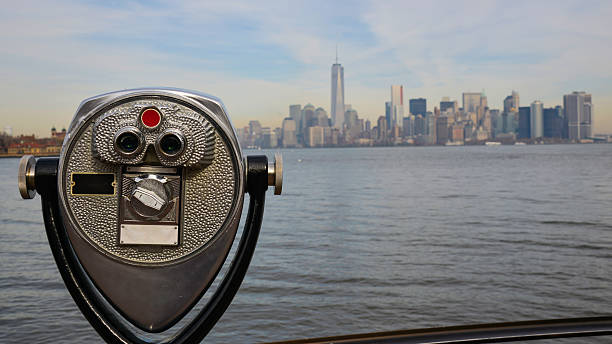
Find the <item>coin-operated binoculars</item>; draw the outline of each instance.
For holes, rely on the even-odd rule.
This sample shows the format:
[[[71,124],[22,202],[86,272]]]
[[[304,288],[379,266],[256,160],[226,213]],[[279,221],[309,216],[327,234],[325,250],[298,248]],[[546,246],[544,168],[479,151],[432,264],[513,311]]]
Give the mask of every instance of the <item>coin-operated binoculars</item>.
[[[41,196],[44,219],[50,247],[67,288],[85,317],[106,341],[121,343],[149,343],[146,333],[165,333],[188,313],[207,291],[223,266],[235,238],[241,215],[245,192],[249,192],[249,207],[244,229],[234,257],[214,292],[192,321],[173,333],[164,343],[198,342],[204,338],[229,305],[244,277],[254,251],[262,220],[267,186],[274,186],[274,194],[280,194],[282,186],[282,162],[278,154],[272,164],[264,156],[243,156],[230,121],[220,100],[203,94],[173,89],[138,89],[110,93],[87,99],[81,103],[69,127],[59,158],[22,157],[19,168],[19,189],[23,198],[33,198],[37,191]]]

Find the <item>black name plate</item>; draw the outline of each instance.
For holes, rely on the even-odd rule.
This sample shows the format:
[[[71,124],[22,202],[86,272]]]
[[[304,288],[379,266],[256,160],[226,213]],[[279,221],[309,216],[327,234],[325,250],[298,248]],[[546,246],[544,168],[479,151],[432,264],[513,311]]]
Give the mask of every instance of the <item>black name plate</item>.
[[[113,196],[116,192],[116,182],[114,173],[105,173],[84,172],[80,173],[71,173],[71,195],[94,195]]]

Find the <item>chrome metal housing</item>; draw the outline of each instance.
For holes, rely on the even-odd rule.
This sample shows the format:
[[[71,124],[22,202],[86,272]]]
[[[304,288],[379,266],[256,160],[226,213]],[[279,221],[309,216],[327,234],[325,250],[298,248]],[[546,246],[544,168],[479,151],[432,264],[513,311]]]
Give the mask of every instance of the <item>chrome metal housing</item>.
[[[68,129],[60,155],[57,180],[59,193],[60,212],[71,244],[81,264],[93,282],[112,305],[135,326],[149,332],[163,331],[173,324],[193,306],[210,285],[227,257],[239,225],[246,187],[246,169],[239,143],[223,104],[217,98],[199,93],[176,89],[156,88],[119,91],[87,99],[81,103]],[[84,196],[78,200],[80,207],[74,208],[75,197],[69,193],[69,174],[76,169],[91,168],[97,172],[112,173],[119,177],[125,172],[136,169],[175,169],[181,176],[181,232],[178,243],[174,246],[151,247],[147,245],[119,246],[117,237],[120,229],[118,224],[105,226],[104,232],[84,231],[81,224],[97,229],[101,221],[111,221],[120,203],[118,198]],[[107,161],[96,156],[91,143],[97,120],[119,106],[140,101],[149,103],[171,102],[198,114],[208,123],[205,134],[199,142],[210,143],[202,151],[197,161],[182,161],[186,153],[196,147],[191,147],[187,136],[183,138],[184,152],[158,166],[139,160],[143,153],[129,160]],[[204,202],[203,187],[216,202]],[[104,237],[91,237],[95,233],[103,233]],[[124,191],[117,185],[119,198]],[[155,142],[148,142],[143,147],[146,153],[148,145]],[[93,206],[94,202],[106,206]],[[86,165],[76,165],[83,160]],[[212,180],[220,185],[208,183]]]

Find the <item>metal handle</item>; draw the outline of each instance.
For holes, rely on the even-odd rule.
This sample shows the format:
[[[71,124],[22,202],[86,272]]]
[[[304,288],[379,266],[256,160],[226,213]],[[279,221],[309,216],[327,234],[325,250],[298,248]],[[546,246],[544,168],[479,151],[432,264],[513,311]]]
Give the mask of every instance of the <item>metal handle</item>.
[[[32,199],[36,196],[35,179],[35,172],[36,160],[34,156],[30,155],[24,155],[20,160],[19,164],[18,173],[18,186],[20,194],[23,199]]]
[[[274,186],[274,195],[280,195],[282,191],[283,181],[283,166],[282,155],[278,153],[275,153],[275,158],[274,162],[268,162],[268,186]]]

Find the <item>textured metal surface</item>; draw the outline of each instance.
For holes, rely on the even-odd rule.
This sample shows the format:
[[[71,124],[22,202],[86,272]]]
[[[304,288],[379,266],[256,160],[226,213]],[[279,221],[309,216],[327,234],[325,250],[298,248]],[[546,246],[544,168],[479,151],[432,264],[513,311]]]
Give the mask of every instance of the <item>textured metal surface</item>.
[[[212,162],[213,156],[215,136],[213,126],[200,114],[185,106],[165,100],[155,99],[145,99],[130,102],[111,108],[99,117],[94,124],[93,137],[93,153],[105,162],[123,164],[137,164],[142,162],[148,148],[152,146],[156,148],[158,158],[164,166],[196,166],[204,167]],[[145,138],[144,147],[138,150],[134,156],[123,155],[118,152],[114,144],[116,133],[122,129],[131,127],[138,128]],[[183,151],[175,156],[169,156],[160,152],[156,143],[158,139],[164,132],[176,130],[183,134],[186,142]],[[153,129],[146,127],[140,120],[140,114],[142,110],[151,107],[158,108],[162,115],[161,123]]]
[[[118,197],[73,196],[69,194],[69,189],[65,189],[67,202],[81,233],[99,248],[116,257],[139,263],[155,263],[168,262],[184,257],[206,245],[222,226],[231,209],[234,196],[235,183],[234,168],[227,148],[221,139],[217,137],[215,147],[215,158],[208,167],[188,169],[186,173],[184,205],[183,204],[184,219],[181,242],[178,247],[133,247],[120,245],[118,237],[119,201]],[[69,186],[68,180],[71,172],[109,172],[120,173],[119,165],[104,163],[93,157],[91,151],[92,129],[90,125],[77,139],[72,151],[67,157],[66,172],[64,176],[67,180],[65,185]]]

